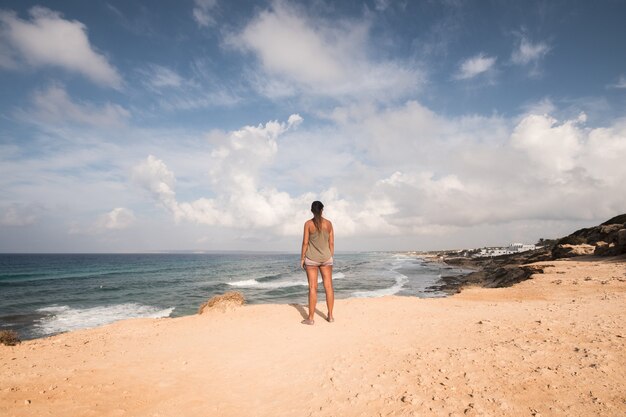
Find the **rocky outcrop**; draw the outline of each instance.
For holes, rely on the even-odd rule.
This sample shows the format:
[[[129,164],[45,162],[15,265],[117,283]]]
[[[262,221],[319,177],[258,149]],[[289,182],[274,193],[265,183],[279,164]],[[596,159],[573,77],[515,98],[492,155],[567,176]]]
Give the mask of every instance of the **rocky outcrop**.
[[[616,245],[620,253],[626,253],[626,225],[625,223],[624,228],[620,229],[617,233]]]
[[[570,244],[557,244],[552,251],[553,258],[557,259],[562,258],[567,258],[584,255],[592,255],[596,250],[596,246],[591,245],[583,243],[583,244],[574,245]],[[602,242],[604,246],[608,246],[606,242]]]
[[[612,218],[597,226],[581,229],[565,237],[558,240],[552,252],[555,259],[559,258],[593,254],[600,256],[613,256],[626,253],[626,213]],[[588,249],[590,245],[594,250]]]
[[[426,290],[436,292],[443,292],[451,294],[460,292],[463,287],[472,285],[492,288],[507,287],[527,279],[533,274],[542,273],[542,269],[535,266],[526,264],[543,261],[552,260],[550,248],[541,248],[534,251],[488,258],[443,258],[446,264],[468,269],[472,269],[476,271],[463,275],[442,276],[439,282]]]
[[[213,311],[218,311],[223,312],[231,310],[245,304],[245,300],[244,296],[240,293],[235,291],[231,291],[223,294],[215,296],[210,299],[199,307],[198,314],[206,314]]]
[[[530,278],[534,274],[544,272],[539,268],[527,264],[585,255],[612,256],[626,253],[626,214],[615,217],[597,226],[579,230],[557,241],[552,247],[545,247],[538,250],[489,258],[450,257],[444,252],[440,253],[445,263],[459,267],[476,270],[468,274],[445,276],[435,285],[431,286],[426,290],[453,293],[459,292],[464,286],[475,285],[486,287],[506,287]]]

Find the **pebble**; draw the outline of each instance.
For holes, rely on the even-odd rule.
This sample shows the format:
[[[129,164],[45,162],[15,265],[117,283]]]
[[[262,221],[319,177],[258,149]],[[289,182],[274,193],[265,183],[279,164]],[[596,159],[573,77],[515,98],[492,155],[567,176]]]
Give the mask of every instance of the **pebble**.
[[[410,395],[404,395],[401,397],[401,401],[405,403],[411,404],[415,404],[417,403],[417,399],[413,397],[413,396],[409,394]]]
[[[24,401],[24,404],[27,405],[31,404],[31,400],[28,399]]]

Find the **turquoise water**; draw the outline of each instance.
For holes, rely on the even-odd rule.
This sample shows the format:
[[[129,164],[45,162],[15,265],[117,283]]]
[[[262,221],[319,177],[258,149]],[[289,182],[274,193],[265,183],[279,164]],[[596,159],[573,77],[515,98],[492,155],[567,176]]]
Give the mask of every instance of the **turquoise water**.
[[[25,340],[77,329],[97,326],[125,318],[142,317],[173,317],[193,314],[202,303],[212,296],[233,290],[242,292],[248,303],[295,303],[306,304],[308,287],[304,271],[299,268],[299,255],[293,254],[229,253],[225,254],[0,254],[0,329],[15,329]],[[443,265],[427,263],[417,257],[399,253],[336,253],[333,277],[336,298],[361,297],[378,297],[392,294],[422,297],[444,296],[427,288],[439,280],[443,269],[449,274],[456,272]],[[320,302],[324,301],[323,291],[320,291]]]

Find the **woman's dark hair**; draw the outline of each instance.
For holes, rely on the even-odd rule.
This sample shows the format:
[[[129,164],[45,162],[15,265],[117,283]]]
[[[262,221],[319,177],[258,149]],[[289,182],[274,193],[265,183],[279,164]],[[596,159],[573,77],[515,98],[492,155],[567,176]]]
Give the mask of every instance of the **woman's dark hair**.
[[[314,216],[313,221],[317,230],[321,232],[322,220],[322,211],[324,207],[324,205],[319,201],[314,201],[311,206],[311,212],[312,212]]]

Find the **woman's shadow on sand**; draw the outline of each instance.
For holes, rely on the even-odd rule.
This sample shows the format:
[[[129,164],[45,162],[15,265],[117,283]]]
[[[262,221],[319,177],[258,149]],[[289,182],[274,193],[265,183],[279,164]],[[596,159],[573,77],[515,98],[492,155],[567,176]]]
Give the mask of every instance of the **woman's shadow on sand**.
[[[308,308],[300,304],[294,303],[289,304],[289,305],[295,308],[301,315],[303,319],[308,319]],[[327,320],[327,316],[320,311],[320,310],[316,308],[315,310],[315,314],[321,317],[325,320]]]

